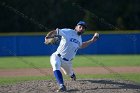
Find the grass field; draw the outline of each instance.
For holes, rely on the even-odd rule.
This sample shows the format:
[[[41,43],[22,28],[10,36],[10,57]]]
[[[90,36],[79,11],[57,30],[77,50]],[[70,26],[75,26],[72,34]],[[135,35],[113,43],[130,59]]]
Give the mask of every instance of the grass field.
[[[131,66],[140,66],[140,55],[84,55],[80,56],[78,55],[73,61],[73,66],[74,68],[79,67],[84,67],[91,66],[89,67],[98,66],[112,66],[116,67],[127,66],[133,67]],[[34,68],[34,66],[40,68],[50,68],[51,66],[49,60],[49,56],[28,56],[24,57],[0,57],[0,69],[11,69],[28,68]],[[5,84],[18,82],[30,80],[47,80],[51,78],[52,77],[47,77],[42,76],[38,77],[0,77],[0,84]],[[112,78],[112,79],[116,78],[113,74],[109,74],[101,75],[100,74],[96,75],[95,74],[93,75],[78,75],[78,78]],[[134,73],[129,74],[120,74],[126,78],[124,79],[134,81],[136,82],[140,82],[140,73]],[[67,79],[66,76],[65,79]]]
[[[104,65],[107,66],[116,66],[114,67],[119,66],[140,66],[140,55],[83,55],[81,56],[76,56],[76,57],[73,61],[73,67],[86,67],[91,66],[89,67],[96,66],[100,66]],[[49,68],[51,67],[49,59],[49,56],[28,56],[26,57],[0,57],[0,69],[9,69],[26,68],[33,68],[33,66],[37,66],[39,68]]]

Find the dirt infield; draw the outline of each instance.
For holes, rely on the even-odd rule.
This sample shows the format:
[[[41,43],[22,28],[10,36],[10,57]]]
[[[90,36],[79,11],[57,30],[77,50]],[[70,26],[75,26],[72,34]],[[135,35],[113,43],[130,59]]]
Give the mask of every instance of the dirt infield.
[[[67,88],[67,92],[63,92],[66,93],[140,93],[140,85],[138,85],[128,81],[115,80],[111,80],[103,79],[105,80],[97,79],[95,80],[93,79],[89,80],[85,80],[69,81],[65,81],[65,83]],[[28,81],[21,83],[10,85],[6,85],[0,86],[0,93],[56,93],[57,87],[56,82],[52,81],[42,80],[38,81]]]
[[[116,73],[116,72],[119,73],[140,73],[140,67],[110,67],[106,68],[100,67],[81,67],[77,68],[74,68],[75,73],[78,74],[108,74],[113,72]],[[8,69],[10,70],[6,69],[0,70],[0,77],[6,76],[10,77],[8,76],[17,76],[15,77],[20,76],[39,76],[52,75],[53,73],[51,68],[45,69],[41,69],[38,68],[34,69]]]

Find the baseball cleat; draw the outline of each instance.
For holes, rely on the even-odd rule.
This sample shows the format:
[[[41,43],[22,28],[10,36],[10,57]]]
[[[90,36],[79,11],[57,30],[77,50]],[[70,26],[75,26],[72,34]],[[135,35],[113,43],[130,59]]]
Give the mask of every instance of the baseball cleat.
[[[56,91],[59,92],[65,92],[67,90],[65,85],[64,85],[60,86],[60,88]]]
[[[71,77],[72,82],[73,81],[76,81],[76,75],[74,73]]]

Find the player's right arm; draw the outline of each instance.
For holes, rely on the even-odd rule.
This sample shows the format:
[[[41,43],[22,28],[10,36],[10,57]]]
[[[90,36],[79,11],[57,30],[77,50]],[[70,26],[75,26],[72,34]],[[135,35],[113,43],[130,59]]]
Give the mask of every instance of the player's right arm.
[[[67,33],[67,29],[58,29],[58,28],[55,30],[53,30],[49,32],[46,36],[46,38],[50,38],[54,37],[58,35],[60,36],[64,36],[64,38],[66,33],[67,35],[66,31]]]
[[[52,41],[52,38],[59,36],[64,36],[62,37],[66,38],[66,33],[67,35],[69,31],[68,30],[70,29],[58,29],[58,28],[55,30],[53,30],[48,33],[45,38],[45,42],[43,43],[48,44]]]
[[[47,34],[45,38],[47,39],[48,38],[53,38],[56,34],[57,36],[57,31],[55,30],[50,31],[48,34]]]

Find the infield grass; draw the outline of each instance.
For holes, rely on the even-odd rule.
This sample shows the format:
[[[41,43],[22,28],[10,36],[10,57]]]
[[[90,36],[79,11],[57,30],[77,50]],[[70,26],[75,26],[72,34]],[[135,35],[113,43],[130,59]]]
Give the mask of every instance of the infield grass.
[[[121,66],[140,66],[140,55],[77,55],[75,59],[73,61],[73,67],[86,67],[90,66],[88,67],[99,66],[116,66],[114,67]],[[0,57],[0,69],[9,69],[26,68],[35,68],[33,67],[42,68],[49,68],[51,67],[50,62],[49,56],[25,56],[27,57],[23,56],[25,57]]]

